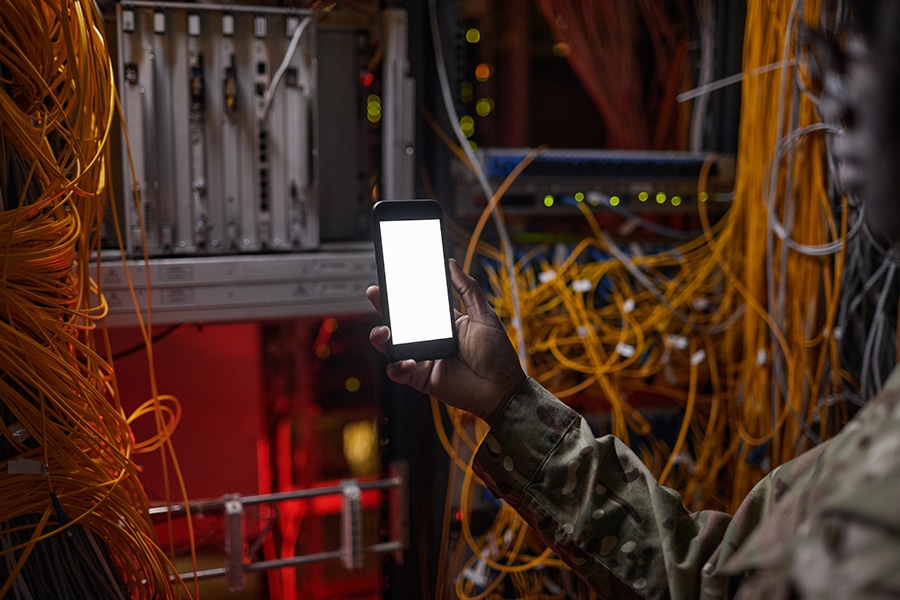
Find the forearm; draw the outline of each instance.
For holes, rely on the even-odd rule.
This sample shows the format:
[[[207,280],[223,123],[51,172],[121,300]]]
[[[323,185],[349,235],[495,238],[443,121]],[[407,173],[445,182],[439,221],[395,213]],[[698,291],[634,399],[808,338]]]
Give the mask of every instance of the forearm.
[[[618,598],[695,597],[699,590],[700,570],[719,544],[730,518],[718,512],[688,513],[676,492],[659,485],[639,459],[623,444],[611,436],[596,439],[582,418],[529,378],[501,411],[475,457],[475,470],[488,486],[519,512],[554,551],[588,581],[600,595]]]

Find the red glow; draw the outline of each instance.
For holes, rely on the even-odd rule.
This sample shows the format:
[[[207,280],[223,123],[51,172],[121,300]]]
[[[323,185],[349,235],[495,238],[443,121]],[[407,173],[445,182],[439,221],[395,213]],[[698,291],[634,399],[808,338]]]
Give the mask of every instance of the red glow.
[[[343,497],[338,494],[331,494],[331,495],[315,497],[309,500],[311,512],[317,516],[321,516],[341,513],[343,506]],[[382,499],[382,492],[378,490],[365,490],[361,492],[360,508],[363,510],[374,510],[380,507]],[[319,482],[315,487],[332,485],[336,485],[340,482]],[[362,478],[358,481],[366,481],[373,478]]]

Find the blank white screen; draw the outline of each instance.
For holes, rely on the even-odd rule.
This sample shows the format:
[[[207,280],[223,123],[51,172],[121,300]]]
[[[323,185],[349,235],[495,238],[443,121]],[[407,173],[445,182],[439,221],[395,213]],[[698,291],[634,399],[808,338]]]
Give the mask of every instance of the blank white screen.
[[[440,223],[438,219],[382,221],[380,227],[383,254],[385,282],[387,288],[391,325],[391,335],[394,345],[419,341],[452,337],[452,328],[449,317],[447,281],[445,271]]]

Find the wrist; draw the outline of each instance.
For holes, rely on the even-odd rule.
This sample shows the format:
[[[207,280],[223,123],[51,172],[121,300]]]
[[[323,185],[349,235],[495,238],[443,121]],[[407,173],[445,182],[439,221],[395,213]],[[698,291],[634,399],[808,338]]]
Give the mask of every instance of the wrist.
[[[520,380],[515,382],[509,387],[509,391],[504,394],[492,410],[480,416],[489,426],[493,427],[495,423],[513,398],[521,391],[521,390],[529,378],[522,372]]]

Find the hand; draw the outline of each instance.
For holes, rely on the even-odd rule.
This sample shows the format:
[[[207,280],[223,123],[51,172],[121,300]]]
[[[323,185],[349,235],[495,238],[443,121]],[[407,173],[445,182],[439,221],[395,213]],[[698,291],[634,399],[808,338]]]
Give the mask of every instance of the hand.
[[[407,360],[390,363],[387,368],[387,376],[395,382],[408,385],[421,392],[432,396],[444,403],[471,412],[490,424],[497,411],[522,383],[526,376],[504,328],[474,279],[464,272],[454,259],[450,259],[451,281],[467,310],[467,315],[457,315],[458,349],[455,355],[444,359],[421,361]],[[377,350],[384,352],[390,333],[387,326],[375,326],[370,333],[370,341]],[[367,297],[380,314],[380,291],[378,286],[370,286],[366,291]]]

